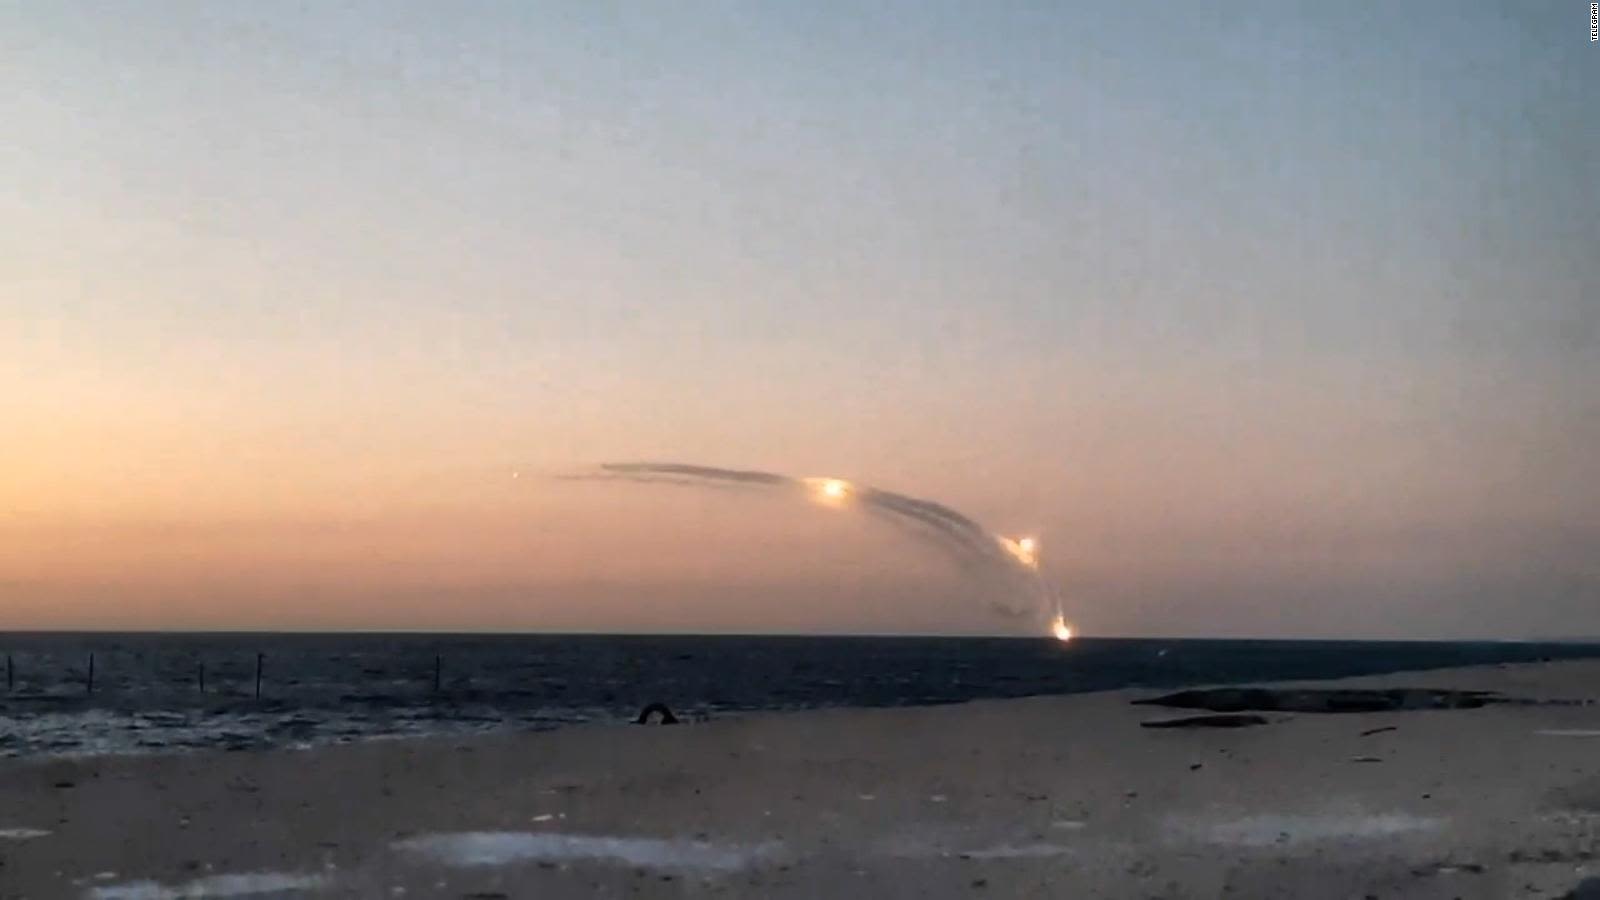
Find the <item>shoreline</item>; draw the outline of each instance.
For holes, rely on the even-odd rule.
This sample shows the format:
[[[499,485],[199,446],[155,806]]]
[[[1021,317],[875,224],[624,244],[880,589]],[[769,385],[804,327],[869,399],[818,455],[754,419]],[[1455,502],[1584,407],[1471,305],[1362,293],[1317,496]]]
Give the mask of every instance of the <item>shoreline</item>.
[[[1161,690],[1198,682],[1241,683],[1300,677],[1327,678],[1566,658],[1600,658],[1600,648],[1583,645],[1204,640],[1166,641],[1083,638],[1065,646],[1045,638],[1011,641],[828,639],[597,638],[589,643],[508,640],[458,643],[427,638],[405,645],[321,636],[311,642],[194,644],[158,636],[136,643],[75,643],[17,646],[14,684],[7,650],[8,689],[0,698],[0,758],[326,746],[377,738],[437,734],[462,737],[505,731],[548,730],[581,723],[630,721],[649,702],[665,702],[683,718],[696,720],[761,711],[937,705],[987,698],[1068,695],[1134,686]],[[98,683],[91,693],[85,677],[98,653]],[[266,676],[258,698],[254,681],[264,659]]]
[[[1233,729],[1148,729],[1140,723],[1198,712],[1130,704],[1166,690],[1127,689],[926,706],[749,713],[674,727],[581,724],[550,731],[370,741],[311,749],[0,761],[0,897],[276,896],[495,896],[1031,896],[1061,892],[1105,897],[1322,896],[1558,897],[1584,877],[1600,876],[1600,706],[1494,704],[1483,708],[1354,713],[1262,713],[1265,725]],[[1417,671],[1322,681],[1276,682],[1283,687],[1417,687],[1497,691],[1509,697],[1578,702],[1600,698],[1600,660]]]

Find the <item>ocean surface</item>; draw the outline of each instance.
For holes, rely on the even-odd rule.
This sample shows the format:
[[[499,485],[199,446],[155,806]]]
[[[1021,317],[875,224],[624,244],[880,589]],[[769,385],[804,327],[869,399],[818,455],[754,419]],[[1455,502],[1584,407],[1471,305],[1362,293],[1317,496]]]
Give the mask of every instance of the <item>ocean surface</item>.
[[[647,703],[664,702],[687,721],[757,710],[914,705],[1122,688],[1333,677],[1489,663],[1600,656],[1600,645],[1544,643],[1444,643],[1121,639],[945,638],[535,635],[0,634],[0,649],[9,668],[0,698],[0,757],[310,746],[391,737],[546,729],[572,723],[630,721]]]

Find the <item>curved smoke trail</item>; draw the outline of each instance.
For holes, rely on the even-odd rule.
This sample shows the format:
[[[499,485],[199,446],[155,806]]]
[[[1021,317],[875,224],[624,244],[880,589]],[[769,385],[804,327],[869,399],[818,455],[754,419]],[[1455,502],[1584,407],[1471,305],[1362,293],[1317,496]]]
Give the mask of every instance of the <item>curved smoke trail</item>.
[[[1058,597],[1040,575],[1033,539],[1012,539],[989,531],[968,516],[937,502],[835,478],[790,476],[778,473],[669,462],[602,463],[595,471],[564,477],[585,480],[616,480],[707,487],[726,487],[789,491],[829,506],[860,509],[934,543],[964,571],[981,577],[996,590],[985,597],[988,606],[1008,616],[1033,618],[1048,623],[1058,637],[1066,638],[1072,634],[1064,622]]]

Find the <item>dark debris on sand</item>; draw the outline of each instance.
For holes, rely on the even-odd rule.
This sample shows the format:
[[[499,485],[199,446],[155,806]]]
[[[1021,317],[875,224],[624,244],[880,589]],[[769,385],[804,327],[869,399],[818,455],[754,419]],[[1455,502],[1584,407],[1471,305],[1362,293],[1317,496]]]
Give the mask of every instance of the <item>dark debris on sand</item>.
[[[1263,725],[1268,724],[1268,720],[1263,717],[1255,715],[1222,714],[1189,717],[1174,719],[1147,721],[1141,723],[1141,727],[1159,729],[1214,728],[1236,728]]]
[[[1221,713],[1233,713],[1245,711],[1271,711],[1317,713],[1362,713],[1411,710],[1464,709],[1480,708],[1502,700],[1493,692],[1425,689],[1304,689],[1219,688],[1182,691],[1154,698],[1132,701],[1137,705],[1155,705],[1178,708],[1201,709]]]

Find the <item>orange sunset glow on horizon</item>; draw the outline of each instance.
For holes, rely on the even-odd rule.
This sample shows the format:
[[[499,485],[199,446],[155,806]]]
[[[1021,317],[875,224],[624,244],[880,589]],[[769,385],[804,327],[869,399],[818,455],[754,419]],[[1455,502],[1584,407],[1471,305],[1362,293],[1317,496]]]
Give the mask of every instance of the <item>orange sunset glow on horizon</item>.
[[[398,630],[1467,638],[1600,634],[1600,390],[1599,135],[1564,123],[1592,116],[1593,61],[1565,43],[1506,46],[1467,27],[1451,47],[1424,39],[1438,23],[1401,7],[1369,9],[1382,59],[1348,58],[1292,15],[1266,10],[1253,26],[1295,52],[1275,61],[1218,20],[1161,37],[1135,12],[1106,7],[866,16],[847,30],[794,6],[730,10],[579,7],[534,23],[516,9],[385,8],[359,18],[321,7],[145,7],[97,17],[46,4],[0,12],[7,91],[0,215],[0,630]],[[569,475],[636,458],[680,460],[745,473],[795,473],[788,498],[730,478],[691,486]],[[1030,618],[996,614],[997,581],[963,564],[949,537],[981,522],[983,550],[1052,591]],[[883,493],[924,522],[922,533],[884,513]],[[1567,28],[1528,12],[1528,30]]]

